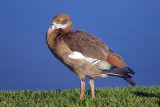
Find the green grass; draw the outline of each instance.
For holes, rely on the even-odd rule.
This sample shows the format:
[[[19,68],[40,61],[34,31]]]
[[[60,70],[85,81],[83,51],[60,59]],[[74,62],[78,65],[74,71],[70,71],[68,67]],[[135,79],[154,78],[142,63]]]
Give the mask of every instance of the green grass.
[[[112,107],[159,107],[160,105],[160,86],[154,87],[129,87],[119,88],[111,89],[113,88],[97,89],[95,90],[96,98],[92,99],[90,94],[90,90],[86,90],[85,93],[83,101],[79,101],[79,96],[80,92],[78,89],[74,90],[65,90],[61,91],[59,90],[39,91],[29,91],[31,90],[23,91],[24,90],[16,91],[0,91],[0,107],[33,107],[37,106],[44,107],[58,107],[56,106],[63,107],[76,107],[80,106],[91,107],[105,107],[103,106]]]

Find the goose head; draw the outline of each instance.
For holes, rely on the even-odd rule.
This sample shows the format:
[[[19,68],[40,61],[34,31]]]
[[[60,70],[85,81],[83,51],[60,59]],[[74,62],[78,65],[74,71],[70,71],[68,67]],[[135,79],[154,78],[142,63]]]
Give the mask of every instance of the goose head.
[[[60,14],[58,15],[57,15],[53,18],[52,23],[48,30],[48,33],[55,32],[60,33],[58,34],[63,34],[67,33],[71,31],[73,26],[71,18],[66,14]]]

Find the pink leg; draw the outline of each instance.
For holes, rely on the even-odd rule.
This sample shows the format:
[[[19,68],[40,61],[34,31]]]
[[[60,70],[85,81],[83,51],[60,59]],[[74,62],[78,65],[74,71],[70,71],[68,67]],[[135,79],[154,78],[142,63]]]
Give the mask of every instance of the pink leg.
[[[90,79],[89,82],[91,90],[91,94],[92,98],[95,98],[94,87],[94,80],[92,79]]]
[[[84,80],[81,80],[81,85],[80,89],[81,87],[80,96],[80,100],[84,99],[83,98],[85,88],[85,84]]]

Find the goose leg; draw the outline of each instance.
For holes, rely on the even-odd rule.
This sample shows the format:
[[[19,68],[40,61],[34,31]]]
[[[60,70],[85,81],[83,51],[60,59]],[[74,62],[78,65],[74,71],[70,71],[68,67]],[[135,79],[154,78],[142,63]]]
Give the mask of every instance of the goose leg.
[[[95,98],[94,87],[94,82],[93,78],[90,78],[89,83],[91,90],[91,94],[92,98]]]
[[[80,100],[84,99],[83,98],[85,88],[85,84],[84,80],[81,80],[81,84],[80,89],[81,90],[80,93]]]

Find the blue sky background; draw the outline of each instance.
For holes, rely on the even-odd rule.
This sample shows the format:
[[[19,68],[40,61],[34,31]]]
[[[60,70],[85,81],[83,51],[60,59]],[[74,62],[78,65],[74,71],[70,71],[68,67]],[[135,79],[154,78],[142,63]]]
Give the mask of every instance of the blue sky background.
[[[160,0],[13,0],[1,0],[0,3],[0,90],[10,90],[27,89],[34,90],[41,89],[39,90],[50,89],[74,89],[80,87],[80,82],[77,76],[69,70],[55,58],[49,50],[45,42],[45,34],[49,27],[54,16],[61,13],[67,13],[72,19],[74,25],[73,29],[80,29],[95,35],[106,43],[111,50],[122,56],[130,68],[132,68],[136,73],[134,79],[138,86],[147,86],[160,85],[160,72],[159,68],[160,60]],[[107,78],[95,79],[95,87],[117,87],[129,86],[123,79],[115,77],[109,77]],[[88,79],[86,79],[86,88],[89,88]]]

